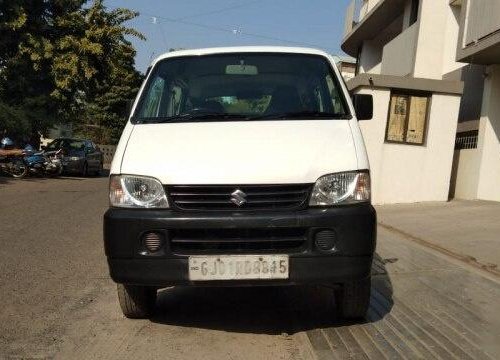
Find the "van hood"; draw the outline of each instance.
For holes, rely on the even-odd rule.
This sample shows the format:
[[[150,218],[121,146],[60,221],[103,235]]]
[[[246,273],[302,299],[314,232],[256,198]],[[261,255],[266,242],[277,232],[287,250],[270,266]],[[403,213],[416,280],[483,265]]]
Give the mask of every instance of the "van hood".
[[[269,184],[292,183],[314,183],[320,176],[330,173],[358,169],[355,148],[348,120],[296,120],[294,121],[259,121],[147,124],[135,125],[128,140],[122,161],[121,173],[151,176],[158,179],[164,184]]]

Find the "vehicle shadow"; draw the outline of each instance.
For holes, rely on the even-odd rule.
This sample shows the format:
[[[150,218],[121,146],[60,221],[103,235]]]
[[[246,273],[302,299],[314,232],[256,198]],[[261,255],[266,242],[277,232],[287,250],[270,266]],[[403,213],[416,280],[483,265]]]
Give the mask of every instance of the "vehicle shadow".
[[[342,326],[363,322],[376,321],[390,312],[393,303],[391,282],[385,267],[386,260],[375,254],[372,272],[373,277],[372,286],[372,301],[375,292],[378,297],[378,303],[382,293],[385,300],[384,310],[377,309],[377,316],[368,316],[368,320],[349,322],[340,319],[333,298],[333,291],[325,287],[302,286],[284,287],[228,287],[224,288],[184,287],[175,287],[162,290],[158,294],[156,314],[150,320],[155,323],[177,326],[190,327],[241,333],[274,334],[293,334],[298,332],[322,328]]]
[[[6,176],[2,174],[0,174],[0,185],[3,185],[8,183],[13,180],[11,179]]]
[[[94,175],[86,177],[82,177],[74,174],[68,173],[64,173],[60,176],[52,177],[39,175],[35,175],[31,174],[21,179],[16,179],[8,175],[0,174],[0,185],[4,185],[16,183],[29,182],[42,182],[56,180],[77,181],[81,181],[86,179],[99,178],[104,178],[109,177],[110,170],[105,169],[98,175]]]
[[[98,174],[93,174],[86,176],[85,177],[77,173],[65,172],[64,171],[60,178],[62,178],[69,179],[67,178],[75,179],[79,179],[98,178],[109,177],[110,171],[110,170],[105,168]]]

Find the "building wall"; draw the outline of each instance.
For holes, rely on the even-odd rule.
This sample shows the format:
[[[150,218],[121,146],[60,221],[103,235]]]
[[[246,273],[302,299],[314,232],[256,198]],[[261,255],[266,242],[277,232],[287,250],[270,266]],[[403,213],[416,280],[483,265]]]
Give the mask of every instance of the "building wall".
[[[359,123],[365,139],[371,165],[373,194],[373,202],[377,204],[418,202],[425,201],[447,201],[449,197],[457,123],[461,102],[460,95],[433,93],[430,106],[425,145],[421,146],[389,143],[385,143],[385,135],[390,99],[390,88],[369,88],[358,90],[374,95],[374,120]],[[407,0],[399,18],[389,24],[373,38],[364,40],[359,60],[359,73],[367,73],[398,76],[409,78],[460,81],[469,75],[473,77],[468,83],[467,100],[462,107],[461,120],[466,121],[474,121],[474,114],[478,114],[479,105],[469,112],[467,103],[480,104],[481,82],[478,77],[480,70],[463,71],[469,66],[456,61],[457,45],[460,32],[460,7],[450,5],[450,0],[420,0],[419,14],[417,22],[410,24],[411,0]],[[462,157],[456,158],[460,179],[454,178],[454,189],[461,197],[472,196],[477,190],[479,165],[470,163],[480,158],[479,153],[464,152]],[[485,142],[491,132],[485,122]],[[491,156],[484,152],[483,156]],[[422,91],[428,91],[423,86]]]
[[[448,41],[446,38],[447,28],[450,16],[449,1],[443,0],[421,0],[419,16],[419,31],[413,76],[434,79],[441,79],[443,72],[443,53]]]
[[[479,130],[478,147],[480,154],[479,181],[477,194],[479,199],[500,201],[500,99],[500,65],[494,65],[487,68],[487,76],[485,80],[482,108]]]
[[[378,40],[365,40],[363,44],[361,55],[359,61],[359,73],[369,73],[380,74],[381,70],[382,53],[382,49]]]
[[[434,94],[431,101],[426,142],[424,146],[420,146],[384,143],[389,106],[390,94],[390,89],[365,89],[358,92],[372,94],[374,98],[374,116],[372,120],[359,122],[364,137],[370,162],[372,179],[373,199],[374,204],[423,202],[427,201],[447,201],[448,197],[454,145],[460,96]]]
[[[412,0],[407,0],[405,4],[403,15],[403,29],[405,29],[411,26],[410,21],[411,14]]]
[[[450,73],[467,65],[456,61],[456,55],[460,26],[460,16],[461,8],[456,6],[446,6],[446,20],[447,18],[446,26],[444,30],[444,38],[445,38],[443,50],[443,55],[442,74]]]
[[[342,62],[342,60],[339,64],[341,74],[345,81],[347,81],[355,77],[356,65],[356,63]]]
[[[412,73],[415,56],[416,44],[418,26],[417,22],[388,43],[383,48],[381,73],[385,75],[407,76]],[[406,54],[403,56],[400,54]]]
[[[480,118],[481,114],[482,100],[484,88],[484,77],[485,67],[482,65],[468,64],[464,64],[461,68],[443,75],[443,79],[448,80],[454,80],[463,81],[464,85],[464,89],[461,101],[458,122],[460,123],[471,122],[478,122]],[[477,126],[476,128],[473,130],[477,130]]]
[[[403,15],[401,15],[390,24],[387,28],[372,39],[363,41],[363,44],[360,55],[358,60],[360,73],[365,73],[382,74],[382,65],[384,46],[390,42],[401,33],[403,19]]]
[[[451,177],[450,193],[450,197],[459,199],[470,200],[477,199],[477,192],[479,177],[478,178],[479,164],[479,157],[480,153],[478,149],[463,149],[461,150],[455,150],[453,160],[453,169]]]

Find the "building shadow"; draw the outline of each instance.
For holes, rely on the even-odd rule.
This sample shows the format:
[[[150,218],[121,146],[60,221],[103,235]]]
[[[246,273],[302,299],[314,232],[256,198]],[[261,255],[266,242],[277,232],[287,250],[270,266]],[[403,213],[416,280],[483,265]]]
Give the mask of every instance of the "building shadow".
[[[298,332],[316,329],[348,325],[368,321],[376,321],[390,311],[392,307],[392,285],[388,274],[385,268],[386,261],[376,253],[372,273],[372,303],[375,295],[379,304],[381,293],[384,300],[383,311],[379,307],[375,318],[370,307],[368,319],[355,322],[347,322],[339,318],[334,300],[332,289],[312,286],[274,287],[177,287],[169,288],[159,291],[157,302],[157,309],[155,314],[150,320],[155,323],[185,327],[190,327],[240,333],[273,334],[293,334]]]

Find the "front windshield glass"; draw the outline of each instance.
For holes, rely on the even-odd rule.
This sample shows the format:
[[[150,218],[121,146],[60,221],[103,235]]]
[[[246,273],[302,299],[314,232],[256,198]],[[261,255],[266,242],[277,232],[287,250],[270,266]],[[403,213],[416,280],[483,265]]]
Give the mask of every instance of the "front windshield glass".
[[[178,57],[162,60],[156,65],[146,85],[133,117],[135,123],[207,121],[234,120],[292,119],[299,118],[309,119],[318,118],[345,118],[349,116],[344,97],[335,74],[326,58],[315,55],[275,53],[271,54],[244,53],[240,54],[226,54]]]

